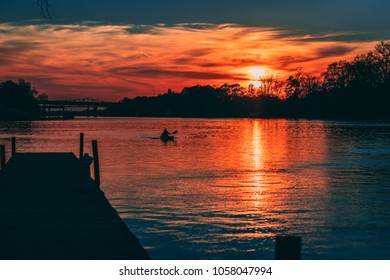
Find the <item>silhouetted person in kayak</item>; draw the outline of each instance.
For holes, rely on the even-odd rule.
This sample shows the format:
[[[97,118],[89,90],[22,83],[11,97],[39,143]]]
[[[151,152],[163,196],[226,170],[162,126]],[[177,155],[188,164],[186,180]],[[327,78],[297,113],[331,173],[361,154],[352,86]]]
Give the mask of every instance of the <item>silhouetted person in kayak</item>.
[[[164,142],[170,141],[174,141],[174,136],[172,136],[178,132],[177,130],[172,132],[173,133],[167,132],[169,131],[165,128],[161,135],[160,134],[160,139]]]
[[[160,136],[161,139],[169,139],[169,137],[171,134],[165,127],[164,130]]]

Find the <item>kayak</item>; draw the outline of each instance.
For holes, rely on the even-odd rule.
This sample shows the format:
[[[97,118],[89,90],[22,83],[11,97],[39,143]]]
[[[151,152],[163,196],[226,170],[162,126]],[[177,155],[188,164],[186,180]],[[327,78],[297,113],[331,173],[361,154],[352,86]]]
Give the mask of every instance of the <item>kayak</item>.
[[[160,136],[160,140],[164,142],[173,141],[174,141],[174,136],[168,136],[164,137]]]

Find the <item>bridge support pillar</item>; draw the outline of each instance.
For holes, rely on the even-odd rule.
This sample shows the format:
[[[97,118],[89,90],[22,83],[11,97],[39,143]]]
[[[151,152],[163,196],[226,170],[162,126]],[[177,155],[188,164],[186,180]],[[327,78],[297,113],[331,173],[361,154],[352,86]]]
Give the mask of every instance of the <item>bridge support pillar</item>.
[[[45,119],[47,116],[47,108],[45,103],[41,109],[41,117],[42,115]]]

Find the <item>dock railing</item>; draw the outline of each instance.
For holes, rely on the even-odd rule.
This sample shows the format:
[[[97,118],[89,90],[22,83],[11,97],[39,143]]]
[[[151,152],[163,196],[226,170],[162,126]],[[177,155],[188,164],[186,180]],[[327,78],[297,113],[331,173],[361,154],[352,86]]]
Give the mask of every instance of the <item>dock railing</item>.
[[[101,183],[100,174],[99,156],[98,149],[98,141],[96,140],[92,140],[92,145],[93,157],[92,157],[94,165],[94,181],[99,188]],[[3,143],[0,146],[0,170],[1,170],[5,167],[7,163],[6,152],[6,147]],[[79,153],[79,157],[80,161],[83,157],[84,156],[89,154],[84,154],[84,133],[80,133]],[[11,157],[15,155],[16,153],[16,137],[12,136],[14,137],[11,137]]]

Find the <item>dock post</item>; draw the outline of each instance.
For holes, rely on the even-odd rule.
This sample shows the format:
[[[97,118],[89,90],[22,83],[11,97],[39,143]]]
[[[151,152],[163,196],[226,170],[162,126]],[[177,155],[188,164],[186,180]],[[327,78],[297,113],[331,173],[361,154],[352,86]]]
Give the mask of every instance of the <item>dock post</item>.
[[[5,145],[0,145],[0,170],[2,170],[4,168],[5,164]]]
[[[80,133],[80,143],[79,158],[81,158],[84,154],[84,133]]]
[[[93,161],[93,157],[92,157],[87,153],[80,157],[80,162],[84,170],[85,176],[89,182],[90,178],[91,179],[90,165],[91,165]]]
[[[98,151],[98,147],[97,140],[92,140],[93,155],[94,161],[94,173],[95,183],[96,183],[99,188],[100,186],[100,175],[99,162]]]
[[[15,155],[16,151],[16,137],[12,137],[11,141],[12,143],[12,150],[11,148],[12,153],[11,151],[12,156]]]
[[[300,260],[301,258],[301,243],[302,245],[301,237],[295,236],[285,236],[277,235],[276,237],[275,248],[275,259],[278,260]]]

